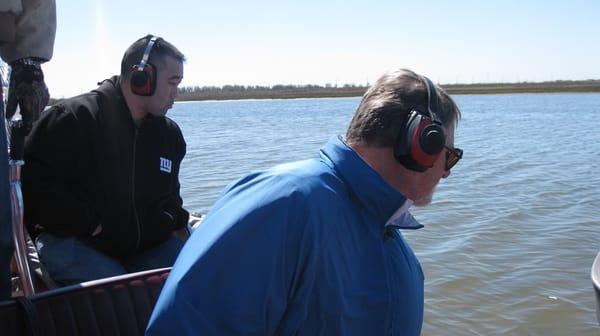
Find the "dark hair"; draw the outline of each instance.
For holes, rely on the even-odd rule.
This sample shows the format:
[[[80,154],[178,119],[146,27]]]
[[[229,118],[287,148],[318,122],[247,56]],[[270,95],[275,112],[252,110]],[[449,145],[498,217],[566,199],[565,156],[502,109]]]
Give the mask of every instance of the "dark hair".
[[[121,77],[125,78],[129,78],[130,72],[133,66],[141,64],[140,63],[147,45],[150,40],[154,35],[146,35],[133,43],[124,53],[121,63]],[[167,41],[158,37],[152,48],[149,55],[148,62],[155,66],[164,65],[166,57],[169,56],[174,58],[183,62],[185,61],[185,57],[177,48]]]
[[[427,87],[422,77],[410,70],[403,69],[388,72],[378,79],[365,93],[351,121],[346,134],[346,141],[351,144],[355,143],[369,146],[384,147],[394,146],[403,127],[406,118],[412,109],[427,110],[428,106]],[[438,111],[434,111],[443,125],[448,126],[452,123],[457,123],[460,116],[460,112],[457,106],[444,90],[436,86],[437,95],[439,100]]]

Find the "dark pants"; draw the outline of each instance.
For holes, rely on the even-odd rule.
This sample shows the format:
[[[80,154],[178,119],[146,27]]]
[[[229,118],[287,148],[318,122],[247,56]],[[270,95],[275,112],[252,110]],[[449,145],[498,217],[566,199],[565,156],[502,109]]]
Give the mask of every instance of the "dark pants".
[[[5,299],[10,297],[11,290],[10,273],[10,262],[13,252],[12,228],[11,217],[10,188],[9,181],[8,153],[7,136],[5,122],[5,116],[3,95],[2,78],[0,73],[0,300]]]

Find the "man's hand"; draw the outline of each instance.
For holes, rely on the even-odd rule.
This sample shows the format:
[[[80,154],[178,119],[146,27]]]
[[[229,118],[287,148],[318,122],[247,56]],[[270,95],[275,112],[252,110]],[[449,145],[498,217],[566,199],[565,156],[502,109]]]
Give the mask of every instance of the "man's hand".
[[[173,234],[178,238],[184,242],[186,242],[189,237],[190,237],[190,233],[187,228],[188,227],[184,227],[174,231]]]
[[[9,119],[16,113],[17,106],[20,107],[25,134],[28,134],[32,127],[34,122],[38,119],[41,113],[47,104],[49,99],[49,94],[44,79],[43,73],[39,62],[29,59],[22,59],[11,63],[11,70],[9,92],[6,110],[6,118]]]

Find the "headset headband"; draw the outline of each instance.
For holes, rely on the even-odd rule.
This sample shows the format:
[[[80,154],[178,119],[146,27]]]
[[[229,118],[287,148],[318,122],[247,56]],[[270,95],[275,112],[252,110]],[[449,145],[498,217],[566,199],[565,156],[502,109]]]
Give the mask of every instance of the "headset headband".
[[[153,35],[147,44],[142,58],[138,67],[139,69],[143,69],[147,62],[148,61],[150,52],[153,46],[156,42],[158,38],[159,37],[154,36]]]
[[[437,115],[438,107],[438,98],[437,91],[432,81],[428,77],[424,76],[420,76],[425,84],[427,90],[428,102],[427,112],[432,121],[435,121],[441,124],[441,122],[438,118],[438,113]]]

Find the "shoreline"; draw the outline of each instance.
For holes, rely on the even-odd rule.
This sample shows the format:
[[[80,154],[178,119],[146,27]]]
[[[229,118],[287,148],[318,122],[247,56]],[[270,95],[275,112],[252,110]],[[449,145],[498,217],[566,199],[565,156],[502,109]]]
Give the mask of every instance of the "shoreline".
[[[206,101],[241,100],[320,98],[330,98],[361,97],[369,87],[367,86],[346,85],[342,86],[333,86],[329,85],[324,86],[312,85],[276,85],[272,87],[227,85],[222,87],[183,87],[179,89],[179,95],[176,101],[181,102]],[[497,94],[517,94],[558,93],[600,93],[600,80],[585,80],[581,81],[524,82],[520,83],[486,83],[464,84],[443,84],[439,85],[450,95],[474,95]],[[50,98],[49,106],[63,99]]]
[[[448,94],[503,94],[526,93],[587,93],[600,92],[600,80],[588,80],[584,81],[565,81],[521,83],[495,83],[473,84],[458,84],[440,85],[445,89]]]
[[[332,98],[361,97],[369,87],[365,86],[323,87],[317,86],[283,86],[279,85],[272,88],[266,87],[260,87],[226,86],[222,88],[194,88],[196,92],[191,88],[184,88],[177,101],[235,100],[252,99],[287,99],[310,98]],[[587,80],[585,81],[569,81],[509,83],[487,83],[465,84],[441,84],[442,88],[450,95],[508,94],[545,93],[591,93],[600,92],[600,80]]]

